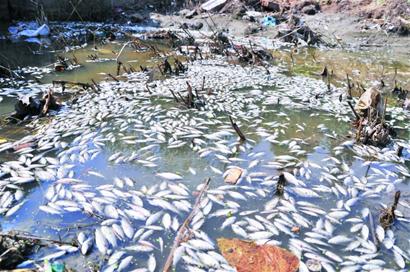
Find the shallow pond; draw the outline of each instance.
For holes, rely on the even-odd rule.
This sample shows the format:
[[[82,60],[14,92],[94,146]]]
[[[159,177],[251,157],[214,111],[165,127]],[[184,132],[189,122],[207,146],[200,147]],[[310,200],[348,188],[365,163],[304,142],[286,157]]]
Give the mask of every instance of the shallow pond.
[[[144,89],[148,76],[140,73],[126,77],[124,82],[101,82],[102,93],[89,92],[78,95],[76,103],[67,102],[67,106],[55,116],[28,123],[23,133],[17,131],[18,125],[1,125],[1,136],[11,141],[28,135],[15,150],[7,148],[7,143],[0,146],[0,173],[3,190],[1,202],[3,215],[0,221],[3,233],[12,230],[26,231],[34,235],[67,241],[78,240],[88,255],[84,256],[74,247],[43,248],[28,257],[40,265],[44,259],[59,260],[80,271],[100,267],[108,271],[147,268],[137,271],[161,271],[178,229],[192,208],[199,187],[208,176],[212,183],[200,204],[200,211],[191,224],[191,237],[182,245],[176,271],[232,271],[217,252],[216,239],[220,237],[233,237],[254,240],[261,244],[281,245],[298,255],[304,264],[311,260],[321,263],[324,271],[373,271],[384,267],[394,271],[409,266],[410,247],[408,238],[409,206],[409,113],[394,107],[387,109],[399,131],[396,141],[405,147],[404,158],[395,157],[395,143],[384,150],[353,144],[350,124],[351,114],[345,101],[338,102],[339,95],[344,90],[336,88],[329,95],[325,82],[296,75],[289,77],[286,69],[272,68],[270,76],[258,68],[231,66],[223,62],[194,62],[185,76],[150,82],[153,94],[149,94]],[[113,43],[99,47],[100,52],[86,48],[74,52],[84,67],[58,74],[47,74],[41,81],[48,82],[57,79],[89,82],[90,78],[103,79],[102,73],[115,73],[116,64],[110,51],[119,51],[121,44]],[[169,88],[185,93],[187,80],[198,90],[202,84],[202,76],[209,78],[204,85],[215,93],[202,95],[206,102],[202,110],[188,109],[175,102],[169,92]],[[381,231],[378,220],[382,208],[392,203],[394,194],[399,189],[402,193],[395,224],[387,231]],[[130,48],[121,56],[129,63],[147,64],[155,62],[148,53],[136,53]],[[244,171],[238,185],[225,185],[223,174],[232,167],[240,167]],[[362,61],[360,54],[323,52],[323,58],[337,62],[332,56]],[[283,197],[275,194],[278,174],[286,171],[288,180]],[[248,139],[241,144],[227,117],[232,116]],[[1,114],[12,111],[14,99],[2,95]],[[84,62],[92,51],[111,61],[99,63]],[[292,227],[300,227],[300,232],[291,232]],[[311,65],[306,60],[301,69]],[[323,65],[315,65],[319,73]]]

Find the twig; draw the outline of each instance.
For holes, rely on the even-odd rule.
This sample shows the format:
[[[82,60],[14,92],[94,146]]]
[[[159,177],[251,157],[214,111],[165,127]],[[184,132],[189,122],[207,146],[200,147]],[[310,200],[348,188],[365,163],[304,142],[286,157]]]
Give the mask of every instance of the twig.
[[[108,72],[108,76],[109,76],[117,82],[119,82],[119,81],[116,77],[109,73]]]
[[[360,117],[354,108],[350,101],[348,101],[348,103],[354,114],[356,118],[356,119],[360,119]]]
[[[125,43],[119,52],[117,56],[116,61],[118,63],[120,57],[125,47],[129,44],[133,42],[134,41],[129,41]]]
[[[60,85],[65,86],[67,84],[71,85],[75,85],[85,88],[89,88],[93,87],[88,83],[76,82],[71,81],[57,80],[53,80],[52,83],[53,85],[58,84],[62,84]],[[65,90],[65,87],[64,88]]]
[[[173,90],[170,89],[170,91],[174,98],[177,103],[179,103],[179,101],[175,94]]]
[[[99,86],[94,80],[95,79],[91,79],[92,82],[97,90],[100,92],[101,90]]]
[[[203,195],[207,190],[209,186],[211,179],[207,178],[205,181],[203,186],[198,196],[191,212],[186,219],[179,229],[176,237],[167,259],[165,263],[164,267],[162,271],[164,272],[168,272],[172,266],[174,254],[176,250],[177,249],[184,238],[188,229],[189,224],[197,213]]]
[[[50,90],[48,90],[47,95],[47,97],[44,105],[42,110],[42,114],[45,115],[48,111],[51,98],[52,94]]]
[[[300,27],[297,28],[290,32],[278,38],[281,39],[290,35],[296,32],[302,28]]]
[[[246,140],[246,138],[244,134],[242,132],[238,126],[234,121],[233,123],[233,120],[231,116],[229,116],[229,117],[231,124],[235,131],[238,135],[240,138],[240,139],[242,142]]]

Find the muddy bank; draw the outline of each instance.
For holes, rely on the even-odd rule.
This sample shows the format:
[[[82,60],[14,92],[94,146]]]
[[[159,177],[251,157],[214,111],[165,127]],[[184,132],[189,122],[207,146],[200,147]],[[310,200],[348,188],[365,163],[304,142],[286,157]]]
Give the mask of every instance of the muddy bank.
[[[89,0],[85,1],[75,0],[74,1],[66,0],[57,1],[51,0],[44,0],[40,2],[27,0],[15,0],[11,1],[1,1],[0,6],[0,21],[19,20],[33,20],[44,12],[49,20],[60,20],[64,21],[75,20],[81,21],[85,20],[92,21],[98,21],[114,19],[120,17],[123,11],[132,11],[144,14],[150,11],[159,10],[164,11],[172,6],[170,0],[163,1],[157,0],[118,0],[114,1],[108,0]]]

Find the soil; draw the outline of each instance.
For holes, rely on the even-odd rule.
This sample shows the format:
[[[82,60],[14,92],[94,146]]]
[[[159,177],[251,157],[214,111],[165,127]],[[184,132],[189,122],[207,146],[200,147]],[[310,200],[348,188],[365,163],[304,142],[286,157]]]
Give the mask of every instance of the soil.
[[[334,0],[322,1],[317,13],[313,15],[302,14],[303,8],[312,1],[281,0],[273,2],[281,4],[283,14],[296,14],[315,32],[322,36],[327,43],[349,49],[377,50],[387,48],[401,54],[409,55],[408,44],[410,44],[410,35],[400,35],[392,31],[392,27],[399,17],[407,21],[410,17],[410,3],[405,0],[390,0],[382,1],[378,4],[369,0],[352,1],[346,0]],[[177,27],[185,23],[190,24],[203,23],[202,31],[223,30],[234,36],[239,35],[272,38],[277,35],[277,28],[271,27],[261,27],[260,20],[265,16],[278,14],[276,13],[262,11],[254,20],[250,20],[246,17],[238,16],[237,11],[242,9],[238,7],[234,8],[230,7],[230,13],[199,14],[190,19],[177,15],[165,15],[155,14],[151,17],[159,21],[163,27]],[[258,3],[250,9],[261,10]]]

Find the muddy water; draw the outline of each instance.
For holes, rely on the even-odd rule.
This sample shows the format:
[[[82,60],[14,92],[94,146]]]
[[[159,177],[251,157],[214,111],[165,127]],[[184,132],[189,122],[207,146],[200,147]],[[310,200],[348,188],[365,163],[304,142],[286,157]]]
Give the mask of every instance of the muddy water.
[[[372,86],[374,84],[379,84],[382,79],[390,89],[394,84],[395,80],[407,90],[410,86],[409,74],[410,76],[410,57],[402,52],[395,52],[391,50],[380,51],[368,51],[328,50],[319,50],[314,48],[302,49],[284,52],[283,50],[272,52],[280,63],[286,63],[290,74],[300,74],[317,77],[322,73],[324,67],[328,67],[330,75],[330,80],[334,85],[342,82],[346,83],[346,75],[348,74],[350,79],[353,83],[357,82],[366,87]]]
[[[301,161],[308,161],[331,168],[333,164],[323,160],[331,156],[335,156],[349,166],[350,172],[360,179],[378,169],[390,169],[391,165],[376,161],[370,168],[362,163],[368,158],[360,158],[351,152],[336,155],[334,148],[347,139],[350,128],[349,122],[336,122],[332,114],[312,109],[293,109],[286,106],[275,105],[266,107],[259,117],[263,119],[263,124],[255,124],[250,120],[241,120],[241,127],[249,139],[254,141],[252,153],[264,152],[258,160],[266,162],[280,155],[290,155],[290,150],[286,144],[274,144],[255,134],[255,127],[262,127],[268,130],[280,130],[279,142],[290,139],[303,139],[302,150],[306,152],[299,156],[291,154]],[[211,166],[224,171],[226,166],[214,158],[200,157],[187,147],[169,150],[165,144],[153,150],[158,159],[158,167],[153,170],[137,164],[127,163],[116,164],[108,162],[108,158],[117,151],[130,152],[129,146],[118,142],[107,144],[99,155],[83,164],[74,164],[75,177],[94,187],[112,183],[115,177],[130,177],[136,181],[135,189],[160,183],[154,172],[172,172],[184,176],[183,182],[192,192],[207,177],[212,177],[212,187],[216,187],[224,184],[221,175],[214,172]],[[340,51],[302,51],[294,54],[294,66],[287,52],[276,52],[279,64],[290,67],[292,74],[304,74],[310,76],[317,76],[326,64],[336,73],[335,81],[342,81],[345,73],[353,74],[353,79],[378,78],[381,69],[385,69],[384,75],[389,79],[394,73],[394,68],[398,67],[397,79],[408,85],[405,79],[410,67],[407,59],[399,59],[393,60],[388,56]],[[78,228],[90,233],[97,220],[78,212],[61,215],[47,215],[37,208],[46,202],[44,195],[51,182],[25,187],[25,197],[27,201],[19,211],[9,218],[0,218],[2,231],[17,230],[26,231],[42,237],[59,237],[64,240],[72,239]],[[115,53],[121,49],[121,43],[110,43],[105,45],[98,45],[96,50],[92,50],[94,45],[73,52],[81,64],[81,67],[60,73],[53,72],[45,75],[41,80],[45,83],[55,80],[65,80],[83,82],[89,82],[91,78],[98,80],[106,79],[106,73],[116,74]],[[121,57],[122,61],[135,67],[142,65],[154,66],[157,60],[149,53],[139,52],[127,47]],[[91,263],[97,265],[102,263],[102,257],[94,250],[92,254],[85,257],[74,254],[65,256],[64,260],[70,266],[82,271]],[[390,204],[394,192],[390,191],[382,198],[369,199],[356,205],[350,216],[359,216],[364,207],[377,207],[371,211],[376,219],[380,203]],[[221,236],[235,237],[231,231],[219,231],[220,226],[225,218],[218,218],[208,221],[203,228],[213,240]],[[398,245],[404,249],[408,249],[408,225],[398,224],[394,229]],[[18,125],[0,125],[1,137],[16,141],[22,132]],[[259,204],[273,198],[273,194],[267,194],[265,198],[251,197],[245,202],[240,202],[242,210],[260,209]],[[324,198],[308,200],[321,207],[335,207],[342,197],[336,197],[331,194],[325,194]],[[250,161],[255,160],[249,152],[239,151],[235,157],[241,159],[236,165],[246,169]],[[0,115],[13,111],[14,98],[4,97],[0,104]],[[150,240],[164,239],[166,253],[174,237],[174,233],[165,232],[160,235],[151,236]],[[134,267],[144,266],[149,255],[129,252],[134,258]],[[251,171],[258,172],[268,172],[273,175],[279,172],[257,164]],[[408,178],[395,189],[402,189],[404,199],[408,201]],[[319,186],[320,169],[312,175],[309,186]],[[54,251],[47,249],[42,249],[31,256],[34,260]],[[37,55],[34,59],[41,59],[43,65],[50,65],[49,55]],[[160,268],[165,260],[165,253],[155,252]],[[351,225],[338,228],[337,234],[347,234]],[[405,127],[398,136],[403,139],[408,139],[409,131]],[[332,250],[342,256],[347,254],[343,252],[343,246],[335,246]],[[385,259],[389,268],[397,268],[387,253]],[[287,125],[287,128],[274,128],[267,124],[276,122]],[[226,137],[229,146],[236,144],[236,135]],[[89,54],[98,54],[100,60],[96,62],[89,61]],[[16,159],[10,154],[0,156],[0,161]],[[287,248],[288,239],[277,237],[278,242]],[[163,108],[169,107],[170,101],[156,101]],[[90,171],[101,173],[102,178],[91,175]],[[217,128],[211,126],[209,133],[216,132]],[[195,169],[196,174],[190,173],[189,168]],[[410,215],[401,207],[405,217]],[[133,245],[131,241],[121,246]],[[390,176],[389,181],[394,182],[394,178]],[[28,129],[22,133],[31,133]],[[72,52],[64,55],[70,57]],[[246,89],[237,91],[245,93]],[[253,184],[257,189],[259,184]],[[299,126],[305,127],[302,131]]]
[[[42,80],[46,83],[51,82],[54,80],[62,80],[78,82],[90,82],[91,78],[98,82],[108,78],[107,74],[109,73],[115,76],[117,75],[117,55],[122,49],[124,42],[119,41],[105,44],[91,44],[85,48],[77,50],[74,52],[60,54],[67,58],[72,58],[75,56],[80,64],[80,66],[69,71],[59,72],[54,71],[44,76]],[[118,59],[118,61],[122,62],[128,71],[131,67],[140,72],[140,66],[147,67],[152,67],[157,65],[161,60],[151,52],[143,50],[136,50],[130,46],[126,46]],[[160,51],[167,49],[163,44],[154,44]],[[95,60],[90,59],[90,55],[95,55],[99,58]],[[121,67],[120,74],[125,73],[124,69]]]

